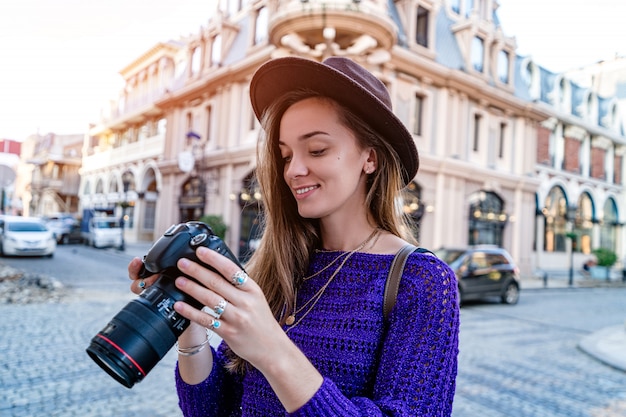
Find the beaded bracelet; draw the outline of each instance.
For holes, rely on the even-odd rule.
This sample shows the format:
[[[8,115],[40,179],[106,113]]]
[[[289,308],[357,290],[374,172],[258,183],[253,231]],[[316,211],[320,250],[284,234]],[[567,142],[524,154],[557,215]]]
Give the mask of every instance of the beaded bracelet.
[[[206,329],[207,338],[201,344],[185,348],[180,348],[178,341],[174,344],[177,352],[180,356],[186,356],[184,357],[192,356],[200,352],[205,349],[209,342],[211,338],[213,333],[208,329]]]

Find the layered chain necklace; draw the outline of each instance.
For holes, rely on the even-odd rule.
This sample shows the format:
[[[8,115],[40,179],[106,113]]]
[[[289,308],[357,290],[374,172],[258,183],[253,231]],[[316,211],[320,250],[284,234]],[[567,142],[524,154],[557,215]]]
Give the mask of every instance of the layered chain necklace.
[[[297,288],[295,292],[293,311],[285,320],[285,324],[290,327],[286,329],[286,333],[292,328],[296,326],[310,313],[322,296],[327,288],[353,254],[360,251],[380,233],[380,229],[376,228],[358,247],[349,252],[341,254],[321,270],[307,277],[302,278],[304,282],[320,274],[334,264],[341,258],[343,257],[342,261],[327,281],[308,301],[298,308],[297,307]],[[304,313],[296,320],[296,316],[304,311]]]

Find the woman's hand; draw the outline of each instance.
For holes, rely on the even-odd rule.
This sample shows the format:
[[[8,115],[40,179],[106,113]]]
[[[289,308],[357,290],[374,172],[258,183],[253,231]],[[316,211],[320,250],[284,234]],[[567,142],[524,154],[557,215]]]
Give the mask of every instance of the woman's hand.
[[[132,281],[130,288],[133,293],[137,294],[141,293],[143,289],[153,284],[158,278],[158,274],[155,274],[147,278],[140,278],[139,276],[143,263],[140,257],[134,257],[130,262],[128,266],[128,271],[129,277]]]
[[[218,320],[212,315],[197,309],[184,302],[178,302],[173,306],[179,313],[193,322],[210,329],[224,339],[235,353],[261,370],[269,365],[274,360],[279,344],[288,341],[272,313],[261,289],[252,279],[247,279],[243,285],[233,285],[232,278],[234,274],[242,271],[237,265],[217,252],[201,246],[195,253],[202,262],[215,268],[219,273],[214,272],[188,259],[180,259],[177,264],[180,271],[187,275],[195,278],[198,282],[182,277],[176,278],[176,287],[216,312],[225,304]]]

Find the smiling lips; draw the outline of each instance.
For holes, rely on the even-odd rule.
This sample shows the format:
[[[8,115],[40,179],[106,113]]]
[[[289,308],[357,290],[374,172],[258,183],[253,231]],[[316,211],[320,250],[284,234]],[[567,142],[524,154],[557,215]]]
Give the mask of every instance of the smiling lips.
[[[317,185],[314,186],[309,186],[301,188],[295,190],[295,192],[297,196],[301,196],[320,187]]]

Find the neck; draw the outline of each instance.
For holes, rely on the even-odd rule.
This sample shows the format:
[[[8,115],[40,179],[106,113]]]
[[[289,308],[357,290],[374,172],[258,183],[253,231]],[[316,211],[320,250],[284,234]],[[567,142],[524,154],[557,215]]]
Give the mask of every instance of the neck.
[[[371,245],[371,240],[379,229],[376,227],[368,224],[352,232],[344,228],[338,227],[331,232],[325,232],[322,228],[322,248],[326,250],[339,251],[343,251],[348,252],[356,249],[361,250],[366,249],[366,247],[360,247],[367,243]]]

